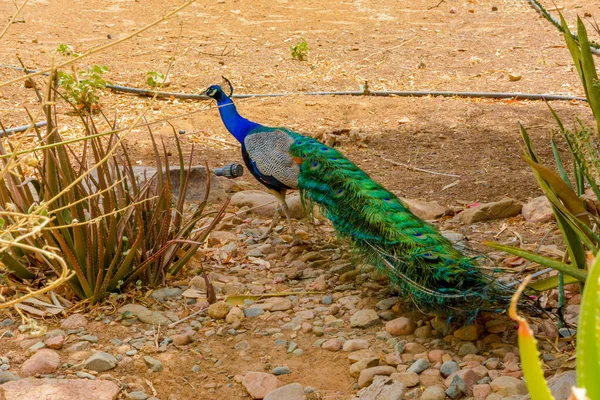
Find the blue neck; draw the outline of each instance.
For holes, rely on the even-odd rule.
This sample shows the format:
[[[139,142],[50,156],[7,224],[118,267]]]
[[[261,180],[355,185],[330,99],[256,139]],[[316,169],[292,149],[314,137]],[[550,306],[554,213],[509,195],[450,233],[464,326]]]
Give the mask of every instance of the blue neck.
[[[243,118],[238,112],[234,104],[230,98],[223,96],[223,98],[218,99],[217,104],[219,108],[220,115],[224,124],[227,129],[239,142],[243,144],[244,138],[253,130],[261,125]]]

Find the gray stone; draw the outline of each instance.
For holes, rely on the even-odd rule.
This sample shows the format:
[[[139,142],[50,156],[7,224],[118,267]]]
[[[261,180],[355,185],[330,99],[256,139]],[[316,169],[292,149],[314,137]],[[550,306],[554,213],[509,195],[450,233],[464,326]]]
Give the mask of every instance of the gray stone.
[[[98,341],[98,336],[92,335],[83,335],[82,337],[81,335],[81,340],[83,340],[92,343],[97,343]]]
[[[440,374],[445,378],[449,376],[460,369],[459,365],[454,361],[445,361],[440,368]]]
[[[167,325],[172,322],[162,313],[163,312],[146,310],[147,311],[142,311],[137,314],[137,317],[141,322],[153,325]]]
[[[303,388],[301,384],[297,383],[293,383],[281,387],[270,392],[264,397],[264,400],[305,400],[306,396]]]
[[[0,385],[1,385],[7,382],[12,381],[19,380],[20,378],[16,375],[9,371],[0,370]]]
[[[117,364],[117,359],[110,354],[103,352],[97,352],[84,361],[82,365],[84,369],[93,370],[99,372],[103,372],[115,368]]]
[[[470,342],[468,342],[461,345],[458,351],[458,355],[461,357],[471,354],[476,354],[480,351],[479,350],[476,345]]]
[[[181,296],[183,292],[180,288],[176,288],[166,287],[156,290],[154,290],[151,295],[151,297],[156,299],[158,300],[162,300],[165,298],[173,298]]]
[[[139,391],[133,391],[135,392],[131,392],[126,395],[127,397],[128,398],[132,400],[144,400],[148,399],[148,395],[146,393]]]
[[[12,320],[13,319],[7,318],[0,322],[0,327],[2,327],[2,328],[11,326],[16,323]]]
[[[430,365],[428,361],[424,359],[417,359],[407,370],[407,372],[413,372],[418,374],[429,368]]]
[[[148,356],[144,356],[144,360],[147,366],[154,372],[160,372],[163,370],[163,366],[161,362],[158,360],[152,357]]]
[[[291,372],[290,368],[289,367],[284,365],[285,366],[278,366],[273,369],[272,373],[277,376],[282,375],[290,374]]]
[[[364,328],[372,326],[380,323],[380,319],[375,310],[371,309],[364,309],[358,311],[351,316],[350,321],[351,327],[355,327]]]
[[[77,377],[84,379],[88,379],[95,380],[96,378],[95,376],[86,372],[81,371],[77,371],[76,374]]]
[[[399,300],[399,298],[397,297],[390,297],[392,298],[387,298],[380,301],[376,303],[376,308],[383,311],[391,309]]]
[[[264,310],[262,308],[256,307],[251,307],[243,310],[245,318],[246,317],[256,317],[261,315],[264,314]]]

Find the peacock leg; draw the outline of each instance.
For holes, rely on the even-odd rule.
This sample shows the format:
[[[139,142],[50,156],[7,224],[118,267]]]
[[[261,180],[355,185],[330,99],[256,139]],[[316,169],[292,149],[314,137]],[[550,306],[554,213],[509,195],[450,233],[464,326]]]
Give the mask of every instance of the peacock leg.
[[[279,219],[281,213],[281,209],[279,205],[275,208],[275,213],[273,217],[272,221],[267,231],[256,239],[256,240],[260,241],[264,240],[269,236]]]
[[[292,247],[301,244],[307,244],[301,240],[297,237],[293,223],[292,223],[288,207],[285,199],[286,193],[285,191],[281,192],[273,192],[279,203],[280,209],[286,217],[293,239],[289,246]]]

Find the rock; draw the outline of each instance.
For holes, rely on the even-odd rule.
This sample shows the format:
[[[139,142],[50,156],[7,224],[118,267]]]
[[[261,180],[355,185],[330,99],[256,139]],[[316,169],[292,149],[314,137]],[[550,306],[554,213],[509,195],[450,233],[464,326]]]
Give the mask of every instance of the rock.
[[[509,81],[518,81],[522,79],[522,75],[515,73],[509,73],[508,77]]]
[[[242,207],[246,206],[250,208],[251,212],[257,215],[271,218],[274,215],[277,202],[274,196],[268,193],[258,190],[245,190],[232,195],[231,200],[231,205],[238,207]],[[291,195],[286,198],[287,205],[290,212],[290,217],[299,219],[304,217],[304,209],[299,195]]]
[[[352,364],[349,369],[349,372],[352,377],[359,377],[361,372],[365,369],[375,367],[379,365],[379,357],[371,357],[369,358],[364,358]]]
[[[537,223],[543,223],[551,221],[554,219],[554,214],[551,207],[550,203],[546,196],[541,196],[531,200],[523,206],[522,211],[523,218],[528,222]]]
[[[19,380],[20,378],[16,375],[9,371],[0,370],[0,385],[1,385],[7,382],[12,381]]]
[[[358,387],[361,388],[369,386],[372,382],[375,375],[383,375],[388,376],[397,371],[396,369],[390,366],[378,366],[376,367],[368,368],[363,370],[360,374],[358,380]]]
[[[351,327],[355,327],[364,328],[375,325],[380,323],[380,319],[375,310],[371,309],[364,309],[358,311],[351,316],[350,321]]]
[[[268,299],[265,303],[263,308],[272,312],[279,311],[286,311],[292,309],[293,305],[290,299],[280,297],[273,297]]]
[[[395,352],[388,353],[385,357],[385,361],[387,365],[398,366],[398,365],[403,363],[402,357],[398,351],[393,351]]]
[[[420,218],[426,220],[432,220],[437,218],[441,216],[446,213],[447,208],[435,202],[429,202],[421,200],[412,199],[404,198],[399,198],[407,205],[411,212]]]
[[[473,397],[477,400],[484,400],[491,392],[491,386],[488,384],[477,384],[479,385],[475,385],[472,387]],[[566,400],[566,398],[565,398],[561,400]]]
[[[417,386],[419,383],[419,377],[417,373],[413,372],[397,372],[390,375],[390,376],[393,380],[401,383],[410,388],[411,387]]]
[[[88,324],[87,318],[82,314],[72,314],[66,319],[61,323],[61,328],[66,329],[75,329],[79,328],[84,327]]]
[[[217,301],[209,306],[208,309],[208,314],[211,318],[216,319],[225,319],[231,308],[231,306],[225,302],[223,301]]]
[[[468,342],[461,345],[458,351],[458,355],[461,357],[472,354],[476,354],[480,351],[479,350],[473,343],[469,342]]]
[[[419,375],[419,384],[425,387],[436,385],[442,383],[443,379],[441,375],[439,370],[431,368],[424,371]]]
[[[500,333],[505,332],[508,326],[508,324],[506,320],[502,319],[498,319],[496,320],[491,320],[487,322],[486,321],[485,327],[486,331],[490,333]]]
[[[432,329],[431,327],[426,325],[427,326],[422,326],[418,328],[414,331],[414,334],[417,338],[426,339],[432,336]]]
[[[446,396],[444,389],[439,386],[431,386],[427,388],[426,388],[420,398],[420,400],[445,400]]]
[[[305,400],[306,398],[302,385],[298,383],[293,383],[281,387],[272,391],[265,396],[263,400]]]
[[[358,400],[402,400],[404,397],[405,387],[402,383],[391,380],[389,377],[383,376],[375,376],[372,383],[368,387],[364,388],[358,393],[359,397]]]
[[[478,339],[482,331],[481,326],[477,325],[467,325],[469,326],[464,326],[454,331],[453,336],[461,340],[468,341],[474,341]]]
[[[446,378],[456,372],[460,369],[459,364],[454,361],[445,361],[440,368],[440,372],[442,376],[442,377]]]
[[[190,334],[183,333],[185,334],[179,334],[173,335],[172,339],[175,346],[183,346],[188,344],[192,342],[194,337]]]
[[[571,393],[571,388],[576,385],[576,371],[567,371],[553,377],[548,380],[548,386],[555,400],[568,400]],[[530,400],[530,395],[527,395],[523,400]]]
[[[232,323],[241,322],[244,318],[244,311],[237,307],[232,307],[227,314],[225,319],[227,323]]]
[[[510,396],[514,395],[527,394],[527,388],[525,384],[522,380],[509,376],[501,376],[496,378],[492,381],[490,385],[492,390],[497,393],[504,396]]]
[[[145,393],[141,391],[134,391],[127,394],[126,393],[127,398],[131,399],[132,400],[144,400],[148,399],[148,395]]]
[[[431,350],[428,354],[428,358],[431,363],[434,363],[443,362],[443,357],[445,353],[446,355],[446,351],[439,349],[433,349],[435,350]]]
[[[173,298],[181,296],[183,291],[179,288],[174,288],[166,287],[164,288],[158,289],[153,291],[151,295],[151,297],[158,300],[162,300],[165,298]]]
[[[144,361],[149,368],[154,372],[159,372],[163,371],[163,366],[161,362],[161,361],[149,356],[144,356]]]
[[[274,375],[262,372],[248,372],[243,378],[241,383],[253,399],[264,399],[266,395],[278,388],[279,381]]]
[[[42,379],[28,378],[21,380],[5,383],[0,388],[4,400],[38,400],[42,399],[63,400],[85,400],[89,399],[98,400],[115,400],[121,388],[112,381],[106,380],[66,379]]]
[[[117,364],[117,359],[110,354],[104,352],[96,352],[86,360],[85,360],[82,365],[84,369],[93,370],[99,372],[103,372],[115,368]]]
[[[472,208],[467,209],[458,214],[458,218],[464,223],[468,225],[478,222],[512,217],[517,215],[521,212],[522,204],[517,200],[509,198],[505,198],[497,202],[482,204]]]
[[[29,359],[25,361],[21,367],[21,374],[26,377],[38,374],[52,374],[60,367],[60,358],[57,352],[50,349],[41,349],[30,357]]]
[[[395,336],[404,335],[409,335],[413,333],[417,327],[415,323],[411,320],[405,317],[401,317],[387,322],[385,326],[386,331],[391,334]]]
[[[351,339],[353,340],[348,340],[344,342],[343,347],[343,351],[348,352],[353,352],[358,350],[367,349],[368,349],[370,345],[368,341],[364,339]]]
[[[262,308],[256,307],[250,307],[243,310],[244,316],[249,318],[254,317],[260,316],[260,315],[264,314],[264,310]]]
[[[162,312],[156,311],[151,311],[146,309],[145,311],[141,311],[136,315],[139,320],[144,323],[152,325],[160,325],[162,326],[170,324],[172,321],[167,318]]]
[[[376,303],[376,308],[380,310],[385,311],[391,309],[397,302],[398,304],[399,298],[397,297],[390,297],[392,298],[387,298],[380,301]]]
[[[324,342],[321,347],[325,350],[335,352],[339,351],[342,347],[343,343],[341,339],[337,338],[333,338],[335,339],[330,339]]]
[[[418,374],[429,368],[429,364],[430,365],[428,361],[424,359],[418,359],[408,368],[407,372],[413,372]]]
[[[474,384],[475,385],[479,379],[479,377],[473,370],[469,369],[464,369],[458,371],[447,378],[444,383],[446,387],[456,386],[459,391],[465,395],[471,395],[471,391]]]
[[[51,349],[57,350],[62,348],[65,338],[64,336],[60,335],[56,336],[46,339],[44,342],[47,347]]]
[[[286,375],[291,373],[291,371],[289,367],[284,365],[285,366],[279,366],[275,367],[272,371],[273,375],[277,376],[282,375]]]
[[[75,352],[84,351],[90,348],[91,347],[90,342],[84,341],[78,341],[73,344],[67,348],[67,351],[75,353]]]

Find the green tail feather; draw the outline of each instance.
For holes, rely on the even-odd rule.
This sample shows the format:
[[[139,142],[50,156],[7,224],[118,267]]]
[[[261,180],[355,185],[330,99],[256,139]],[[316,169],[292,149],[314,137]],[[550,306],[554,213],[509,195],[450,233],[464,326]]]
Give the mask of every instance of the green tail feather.
[[[431,225],[417,217],[393,194],[374,181],[366,174],[336,150],[328,147],[311,138],[288,131],[295,141],[290,150],[293,156],[302,158],[298,186],[305,201],[317,203],[340,235],[351,240],[365,259],[388,275],[401,294],[412,298],[418,306],[430,310],[462,309],[467,310],[489,308],[495,294],[504,300],[507,293],[491,282],[490,277],[483,273],[473,258],[465,256],[459,251]]]

